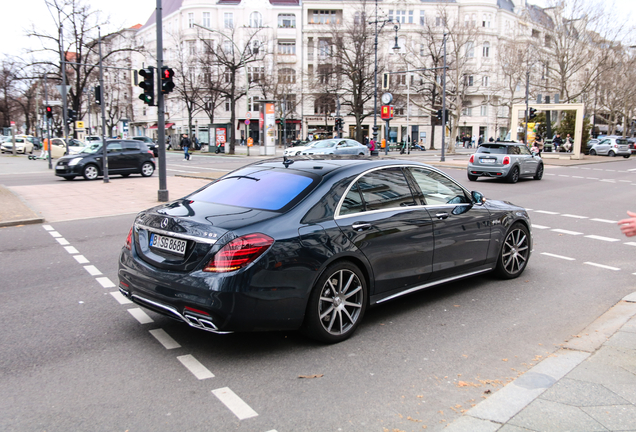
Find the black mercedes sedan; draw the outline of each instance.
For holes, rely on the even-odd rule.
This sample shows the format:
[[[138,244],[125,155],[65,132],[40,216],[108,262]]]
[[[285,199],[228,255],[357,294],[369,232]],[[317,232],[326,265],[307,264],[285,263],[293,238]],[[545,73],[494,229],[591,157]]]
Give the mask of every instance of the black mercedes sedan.
[[[486,199],[481,193],[469,191],[438,169],[424,164],[395,160],[360,159],[267,160],[243,167],[181,199],[139,213],[127,237],[119,262],[119,291],[139,305],[184,322],[193,327],[217,333],[270,330],[301,329],[310,337],[330,344],[350,338],[360,323],[367,307],[436,285],[489,272],[507,279],[517,278],[526,268],[532,249],[531,225],[527,211],[510,203]]]

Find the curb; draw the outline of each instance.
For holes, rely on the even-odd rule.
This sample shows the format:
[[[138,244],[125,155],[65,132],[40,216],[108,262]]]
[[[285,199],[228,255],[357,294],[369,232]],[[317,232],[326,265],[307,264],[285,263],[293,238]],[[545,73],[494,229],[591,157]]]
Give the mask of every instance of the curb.
[[[456,432],[495,432],[542,394],[593,354],[597,350],[615,333],[636,314],[636,291],[624,298],[598,318],[582,331],[581,335],[570,341],[561,349],[541,362],[488,398],[467,411],[464,415],[448,425],[443,431]]]
[[[5,227],[32,224],[37,224],[45,222],[44,218],[39,216],[21,197],[3,185],[0,185],[0,201],[2,205],[0,209],[0,227]]]

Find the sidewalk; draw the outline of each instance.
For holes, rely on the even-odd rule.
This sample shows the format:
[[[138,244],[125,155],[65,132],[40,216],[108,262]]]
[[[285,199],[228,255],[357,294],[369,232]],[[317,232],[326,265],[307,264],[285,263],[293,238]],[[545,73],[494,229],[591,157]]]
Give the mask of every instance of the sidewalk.
[[[570,341],[564,347],[535,366],[524,374],[472,408],[443,430],[450,432],[520,432],[535,431],[539,432],[584,431],[635,431],[636,425],[636,292],[624,298]]]

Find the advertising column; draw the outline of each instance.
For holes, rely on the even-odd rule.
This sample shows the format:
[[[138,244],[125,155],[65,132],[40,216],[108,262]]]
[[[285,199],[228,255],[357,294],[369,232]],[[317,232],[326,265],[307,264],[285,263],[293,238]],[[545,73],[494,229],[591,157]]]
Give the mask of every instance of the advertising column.
[[[260,114],[259,125],[261,128],[261,141],[260,155],[275,156],[276,123],[275,120],[275,103],[272,101],[260,101]]]

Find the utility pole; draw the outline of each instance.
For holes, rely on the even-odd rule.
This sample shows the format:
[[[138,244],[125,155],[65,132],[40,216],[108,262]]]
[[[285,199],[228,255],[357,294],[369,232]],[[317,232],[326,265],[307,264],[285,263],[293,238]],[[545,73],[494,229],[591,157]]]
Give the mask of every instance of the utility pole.
[[[47,134],[48,138],[47,145],[48,150],[47,152],[48,164],[48,168],[52,170],[52,163],[51,154],[52,150],[51,146],[51,142],[50,123],[51,119],[46,114],[47,130]],[[47,107],[49,106],[48,99],[48,94],[47,71],[44,75],[45,87],[45,106]]]
[[[60,23],[60,30],[61,62],[61,66],[62,84],[61,88],[62,98],[62,115],[64,135],[66,146],[66,154],[70,153],[69,152],[68,143],[67,139],[69,134],[69,130],[67,120],[67,91],[66,68],[66,52],[64,48],[63,37],[63,24]]]
[[[107,150],[107,146],[105,128],[105,102],[103,97],[104,93],[103,68],[102,50],[101,41],[101,30],[98,26],[98,38],[99,60],[99,73],[101,110],[102,130],[102,143],[103,173],[103,183],[109,183],[108,163]]]
[[[528,144],[527,140],[528,126],[529,104],[529,82],[530,70],[528,69],[526,73],[526,105],[525,116],[524,137],[524,142],[527,146]]]
[[[446,80],[447,60],[446,43],[447,35],[448,34],[444,33],[443,40],[443,57],[444,61],[443,70],[443,87],[442,110],[442,130],[441,153],[441,157],[440,161],[443,162],[445,161],[445,140],[446,118]]]
[[[158,153],[159,175],[159,179],[158,202],[167,202],[169,199],[169,192],[167,189],[166,152],[165,141],[165,126],[164,97],[162,84],[163,62],[162,23],[162,0],[156,0],[156,21],[157,43],[157,100],[158,120],[157,124],[158,130]]]

